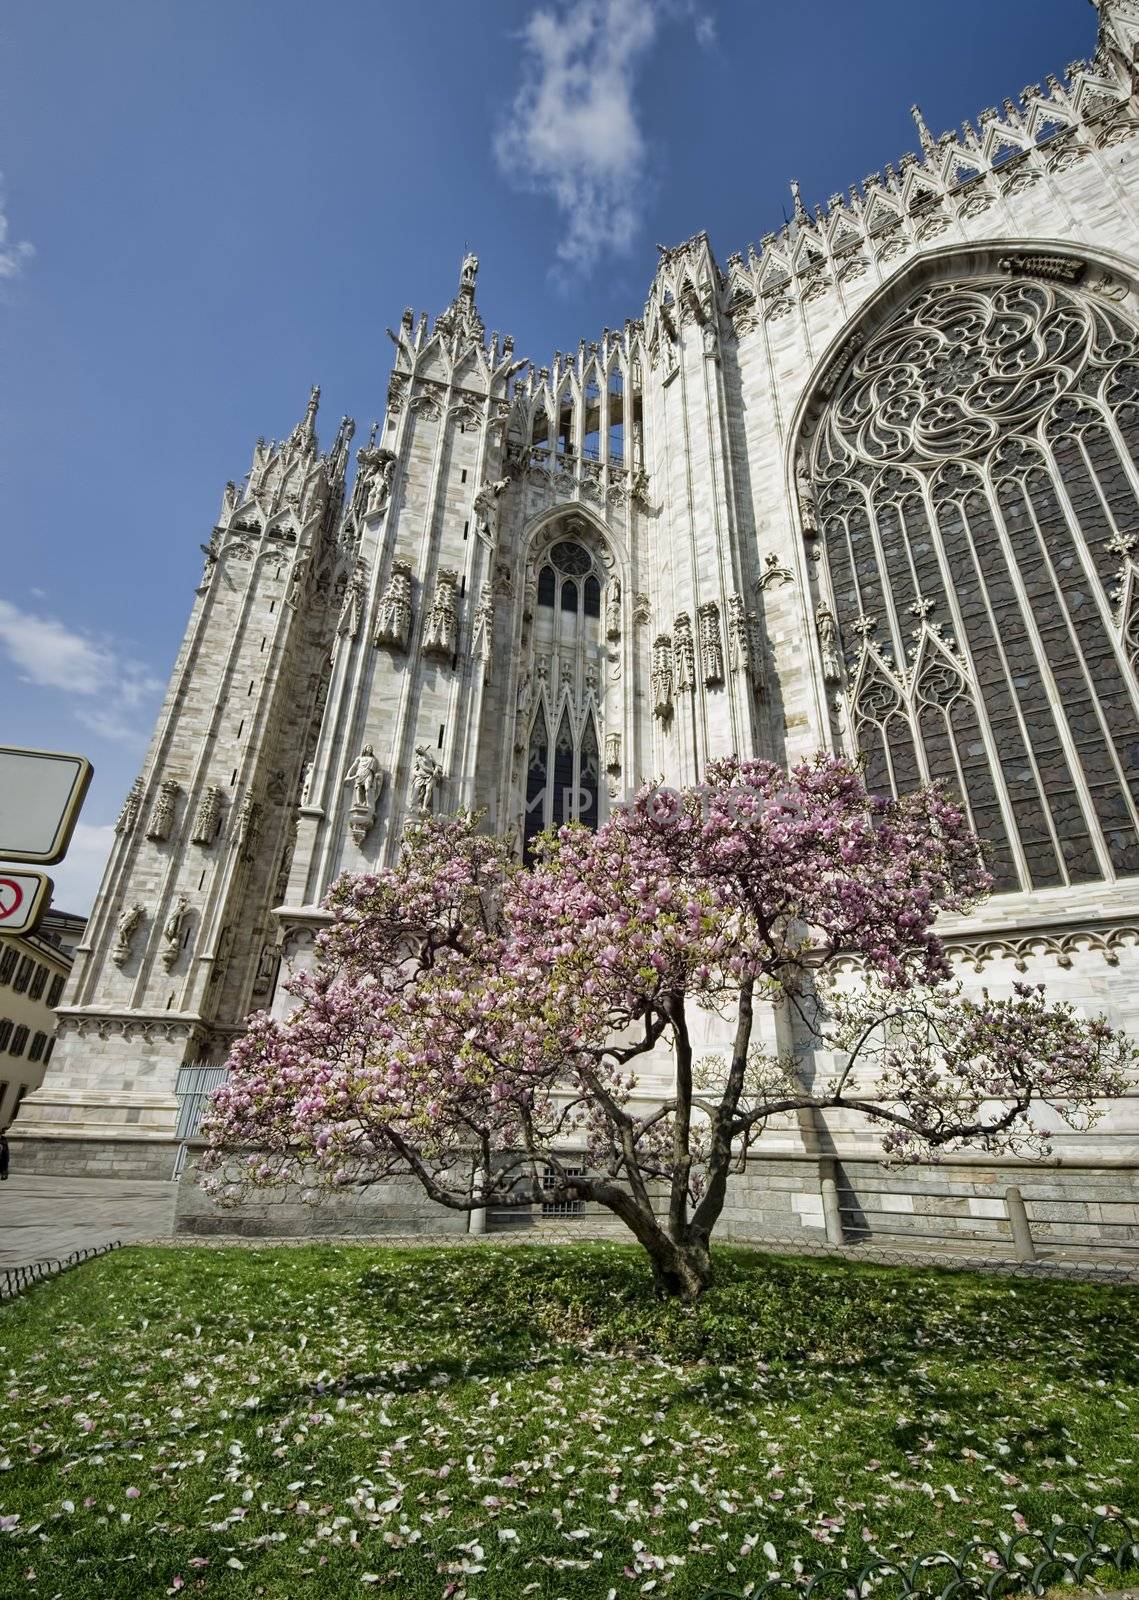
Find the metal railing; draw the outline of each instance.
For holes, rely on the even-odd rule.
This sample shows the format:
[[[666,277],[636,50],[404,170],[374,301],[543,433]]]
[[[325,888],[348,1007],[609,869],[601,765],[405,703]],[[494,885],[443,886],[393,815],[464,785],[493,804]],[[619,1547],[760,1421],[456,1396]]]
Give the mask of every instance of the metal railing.
[[[0,1301],[14,1298],[39,1282],[55,1277],[74,1266],[121,1248],[121,1240],[116,1240],[103,1245],[78,1249],[61,1258],[47,1258],[30,1263],[3,1268],[0,1280]]]
[[[954,1554],[939,1549],[905,1563],[878,1557],[859,1567],[826,1567],[794,1579],[778,1578],[740,1590],[717,1587],[703,1591],[701,1600],[756,1600],[770,1600],[777,1595],[795,1596],[795,1600],[861,1600],[869,1594],[903,1600],[919,1595],[924,1600],[998,1600],[1002,1596],[1025,1590],[1037,1596],[1064,1582],[1087,1583],[1094,1575],[1109,1572],[1113,1578],[1139,1569],[1139,1529],[1124,1516],[1109,1512],[1084,1525],[1067,1522],[1041,1533],[1027,1532],[993,1541],[970,1540]]]

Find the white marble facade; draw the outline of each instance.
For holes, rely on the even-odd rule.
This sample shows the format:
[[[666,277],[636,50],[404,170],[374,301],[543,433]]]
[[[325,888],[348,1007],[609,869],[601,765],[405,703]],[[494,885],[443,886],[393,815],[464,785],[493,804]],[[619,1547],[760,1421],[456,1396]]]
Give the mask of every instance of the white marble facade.
[[[315,439],[316,401],[283,443],[258,443],[248,479],[226,488],[183,644],[142,774],[123,807],[115,846],[66,999],[52,1069],[20,1117],[23,1135],[84,1155],[100,1145],[121,1169],[174,1136],[179,1066],[220,1058],[251,1008],[285,1004],[278,977],[307,956],[322,896],[337,875],[391,861],[408,814],[473,805],[521,843],[530,826],[568,814],[598,815],[643,778],[698,782],[709,758],[732,751],[790,761],[824,746],[865,749],[874,780],[888,786],[943,775],[964,788],[1001,861],[1002,894],[951,936],[968,980],[1000,988],[1025,975],[1139,1033],[1139,99],[1132,65],[1139,33],[1137,0],[1101,0],[1098,55],[936,139],[915,111],[920,149],[810,213],[796,194],[794,222],[719,265],[704,233],[661,255],[642,315],[542,367],[517,358],[510,337],[487,336],[476,303],[477,260],[467,258],[454,302],[436,319],[403,313],[381,422],[350,468],[347,418],[324,454]],[[1139,1106],[1127,1100],[1077,1148],[1088,1159],[1137,1155]],[[866,1150],[865,1135],[839,1126],[787,1134],[789,1146]]]

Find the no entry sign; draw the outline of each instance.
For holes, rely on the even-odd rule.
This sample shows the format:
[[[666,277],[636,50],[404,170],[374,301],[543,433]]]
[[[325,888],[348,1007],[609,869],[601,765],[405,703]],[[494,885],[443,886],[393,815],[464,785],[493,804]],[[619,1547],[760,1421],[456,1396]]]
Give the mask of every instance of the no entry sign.
[[[48,901],[52,888],[52,880],[44,874],[37,872],[20,872],[0,866],[0,934],[21,934],[33,931]]]
[[[92,765],[85,757],[46,751],[0,746],[0,859],[47,865],[63,858],[92,775]]]

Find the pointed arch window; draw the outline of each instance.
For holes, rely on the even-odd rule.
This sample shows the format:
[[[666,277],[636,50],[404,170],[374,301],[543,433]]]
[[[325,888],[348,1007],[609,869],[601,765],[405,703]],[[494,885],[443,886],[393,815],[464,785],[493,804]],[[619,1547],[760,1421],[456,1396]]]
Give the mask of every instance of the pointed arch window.
[[[1139,874],[1139,680],[1131,642],[1133,574],[1139,571],[1139,330],[1118,311],[1060,278],[1000,276],[981,267],[975,276],[926,284],[867,337],[812,420],[806,507],[817,510],[830,601],[845,650],[851,725],[876,788],[897,793],[939,777],[961,796],[989,849],[998,889],[1033,889]]]

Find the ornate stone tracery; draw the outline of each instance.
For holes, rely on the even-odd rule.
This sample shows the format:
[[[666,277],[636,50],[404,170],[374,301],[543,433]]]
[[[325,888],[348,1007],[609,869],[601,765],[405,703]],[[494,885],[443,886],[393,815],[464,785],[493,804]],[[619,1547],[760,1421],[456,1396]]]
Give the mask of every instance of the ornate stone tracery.
[[[875,788],[899,793],[936,777],[958,790],[990,847],[997,888],[1035,888],[1139,871],[1139,641],[1132,553],[1122,547],[1139,524],[1139,330],[1081,287],[1082,261],[1007,254],[987,273],[927,284],[871,328],[835,383],[825,385],[808,428],[810,484],[797,480],[804,535],[822,531],[827,591],[815,597],[827,679],[846,677],[828,651],[823,620],[862,644],[846,685],[851,724]]]

